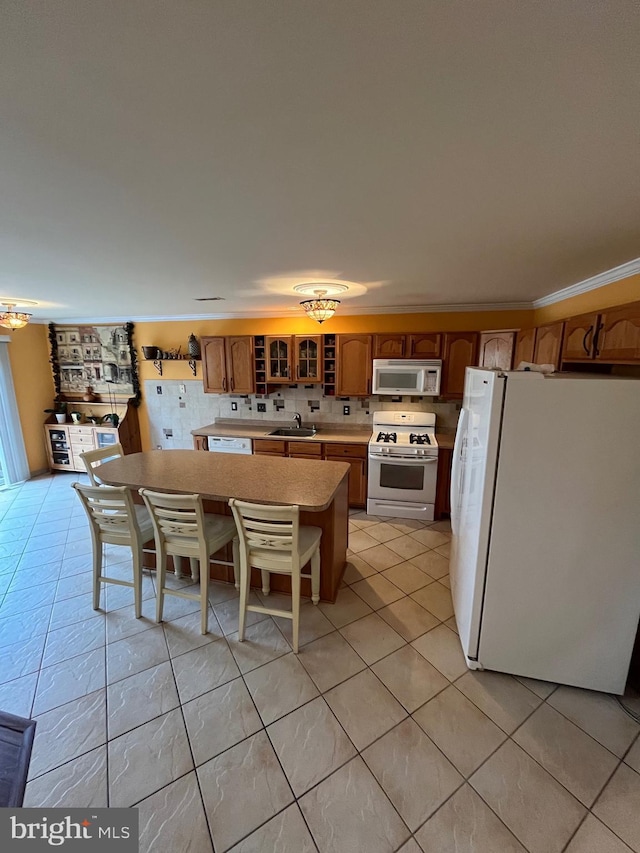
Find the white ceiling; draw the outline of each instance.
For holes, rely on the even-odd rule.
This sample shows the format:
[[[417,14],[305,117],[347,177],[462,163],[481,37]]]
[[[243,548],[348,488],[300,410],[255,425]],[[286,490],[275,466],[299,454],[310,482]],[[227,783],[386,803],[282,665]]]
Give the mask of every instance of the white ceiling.
[[[174,317],[300,312],[291,285],[314,276],[366,284],[342,306],[353,313],[390,307],[475,303],[527,302],[640,256],[640,165],[639,150],[640,8],[635,0],[468,0],[90,0],[4,0],[0,10],[0,295],[39,300],[34,316],[42,320]],[[224,296],[222,303],[195,302],[206,296]]]

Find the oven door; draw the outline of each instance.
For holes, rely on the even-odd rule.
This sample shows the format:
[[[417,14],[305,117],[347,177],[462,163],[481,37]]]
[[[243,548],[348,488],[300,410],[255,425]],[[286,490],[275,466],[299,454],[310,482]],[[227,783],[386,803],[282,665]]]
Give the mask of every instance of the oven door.
[[[386,455],[383,457],[370,454],[369,458],[368,497],[372,499],[418,503],[434,503],[436,491],[437,469],[437,456],[405,459]]]

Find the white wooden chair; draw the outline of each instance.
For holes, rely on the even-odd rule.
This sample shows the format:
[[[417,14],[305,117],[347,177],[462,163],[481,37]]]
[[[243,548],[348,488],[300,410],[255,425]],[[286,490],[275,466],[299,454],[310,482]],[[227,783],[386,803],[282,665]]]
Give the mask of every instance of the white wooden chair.
[[[254,504],[232,499],[229,502],[235,519],[239,537],[240,589],[239,622],[239,641],[243,640],[247,611],[266,613],[292,619],[293,651],[298,654],[300,598],[300,577],[311,578],[312,604],[318,604],[320,585],[320,543],[322,530],[317,527],[299,525],[299,508],[295,506],[271,506]],[[291,575],[292,606],[290,611],[248,604],[251,568],[261,570],[263,595],[268,595],[270,590],[270,573]],[[311,560],[311,574],[304,574],[301,570]]]
[[[80,456],[84,464],[92,486],[102,485],[102,482],[96,472],[95,469],[105,462],[114,459],[124,456],[124,452],[120,442],[105,447],[81,453]]]
[[[234,564],[237,558],[236,528],[232,517],[204,513],[201,495],[187,495],[167,494],[140,489],[140,493],[149,511],[155,533],[157,584],[157,598],[156,621],[162,622],[164,599],[165,594],[199,601],[201,610],[201,633],[206,635],[208,627],[208,602],[209,564],[211,556],[229,542],[233,542]],[[190,557],[193,580],[200,580],[200,593],[196,594],[166,587],[166,567],[168,555],[172,557],[179,577],[179,558]],[[230,565],[227,561],[213,560],[224,565]]]
[[[111,583],[134,588],[135,618],[141,618],[142,592],[142,558],[143,544],[153,538],[153,528],[151,520],[145,507],[134,504],[130,490],[126,487],[117,487],[104,485],[92,486],[76,483],[72,484],[81,501],[89,520],[93,550],[93,609],[99,610],[101,583]],[[103,574],[103,544],[120,545],[131,549],[133,557],[133,582],[108,577]]]

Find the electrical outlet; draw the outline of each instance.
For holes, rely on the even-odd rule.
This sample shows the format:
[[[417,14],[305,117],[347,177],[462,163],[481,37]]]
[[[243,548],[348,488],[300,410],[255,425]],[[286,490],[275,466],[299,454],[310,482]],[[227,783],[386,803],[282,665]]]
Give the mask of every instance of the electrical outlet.
[[[265,413],[266,411],[266,403],[257,403],[257,411],[260,412]]]
[[[343,408],[343,415],[350,415],[350,406],[348,405],[344,405]]]
[[[236,411],[238,410],[238,406],[237,402],[233,401],[231,403],[231,409],[232,411]]]
[[[172,429],[168,429],[167,428],[163,429],[164,438],[169,438],[173,437],[173,433]]]
[[[179,387],[179,392],[183,394],[186,393],[186,385],[184,384],[180,384]]]
[[[180,401],[182,402],[179,402],[179,408],[186,408],[186,403],[184,401]]]
[[[156,386],[156,391],[157,395],[162,395],[163,392],[162,387],[163,386]]]

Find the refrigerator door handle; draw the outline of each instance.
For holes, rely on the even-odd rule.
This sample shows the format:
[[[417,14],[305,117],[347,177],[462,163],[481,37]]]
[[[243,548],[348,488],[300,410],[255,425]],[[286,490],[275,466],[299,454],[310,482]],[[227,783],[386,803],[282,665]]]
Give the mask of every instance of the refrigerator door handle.
[[[467,421],[469,413],[467,409],[462,408],[460,412],[459,420],[454,444],[450,490],[450,512],[452,532],[455,536],[459,533],[458,526],[459,519],[457,511],[460,488],[461,454],[466,436]]]

